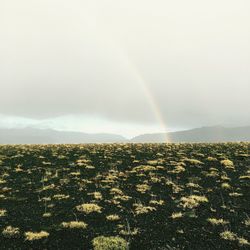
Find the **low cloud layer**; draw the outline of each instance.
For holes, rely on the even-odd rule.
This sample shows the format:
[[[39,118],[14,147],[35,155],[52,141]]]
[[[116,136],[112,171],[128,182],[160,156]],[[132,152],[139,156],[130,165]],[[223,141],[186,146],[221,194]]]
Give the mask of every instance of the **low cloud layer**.
[[[188,1],[114,1],[60,1],[56,0],[34,1],[3,0],[0,4],[0,69],[0,114],[37,119],[52,119],[59,116],[95,115],[120,123],[157,124],[160,113],[168,127],[195,127],[203,125],[243,125],[250,124],[250,116],[248,111],[250,106],[250,19],[249,15],[250,7],[249,1],[212,0],[208,2],[192,0]]]

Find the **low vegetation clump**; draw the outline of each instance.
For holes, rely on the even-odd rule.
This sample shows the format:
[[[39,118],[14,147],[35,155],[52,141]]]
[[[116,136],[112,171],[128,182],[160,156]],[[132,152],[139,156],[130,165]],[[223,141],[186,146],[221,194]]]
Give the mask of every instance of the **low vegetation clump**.
[[[240,176],[239,179],[242,180],[250,180],[250,175],[246,175],[244,176]]]
[[[26,232],[25,234],[25,238],[27,241],[31,241],[43,239],[48,237],[49,235],[49,233],[45,231],[41,231],[39,232]]]
[[[3,209],[0,209],[0,217],[3,217],[7,215],[7,210]]]
[[[20,231],[18,227],[7,226],[2,232],[2,235],[6,238],[16,238],[20,236]]]
[[[69,222],[62,222],[62,224],[61,224],[63,228],[67,228],[72,229],[76,228],[79,229],[85,229],[87,226],[87,224],[81,221],[71,221]]]
[[[192,208],[190,209],[198,207],[201,203],[207,203],[208,201],[208,200],[205,196],[191,195],[190,196],[184,197],[181,198],[181,205],[185,208]]]
[[[238,237],[237,234],[227,230],[220,233],[221,238],[228,241],[237,241],[239,246],[244,246],[242,247],[250,246],[250,242],[246,239],[242,237]]]
[[[228,194],[230,195],[228,196],[235,197],[239,197],[244,195],[241,193],[233,192]]]
[[[142,214],[146,214],[153,211],[156,211],[156,208],[151,206],[145,206],[141,204],[134,204],[135,210],[135,214],[137,215]]]
[[[123,236],[128,236],[132,237],[130,236],[135,236],[139,234],[139,229],[137,228],[132,229],[128,227],[127,229],[123,229],[119,231],[119,234]]]
[[[234,163],[230,160],[226,159],[224,160],[223,160],[220,162],[222,166],[223,166],[227,169],[234,169]]]
[[[249,218],[245,220],[244,223],[246,226],[250,226],[250,218]]]
[[[110,215],[106,216],[106,219],[110,221],[116,221],[120,220],[120,216],[115,214]]]
[[[186,158],[184,161],[189,164],[192,165],[201,165],[204,164],[200,161],[196,159],[190,159]]]
[[[185,172],[186,169],[182,166],[180,165],[176,165],[178,166],[175,166],[173,170],[169,171],[169,173],[178,174],[182,172]]]
[[[79,205],[76,207],[77,211],[82,212],[88,214],[96,212],[97,213],[101,213],[102,208],[98,205],[93,203],[88,203],[80,205]]]
[[[138,144],[30,145],[0,145],[0,249],[68,249],[72,250],[91,249],[97,250],[144,249],[248,249],[250,245],[250,221],[248,211],[249,203],[250,157],[249,152],[250,142],[234,143]]]
[[[151,187],[149,185],[145,184],[139,184],[137,185],[136,186],[136,190],[141,193],[145,193],[151,189]]]
[[[133,168],[134,171],[139,172],[149,172],[157,170],[156,169],[156,167],[148,165],[141,165],[143,166],[138,166]]]
[[[123,195],[124,194],[122,190],[118,188],[112,188],[110,191],[111,194],[116,195]]]
[[[226,230],[227,231],[222,231],[224,232],[220,233],[220,235],[222,239],[232,241],[237,240],[237,235],[234,233],[230,231]]]
[[[182,212],[174,212],[173,214],[172,212],[171,218],[173,219],[177,219],[183,217],[183,216]]]
[[[53,196],[54,199],[59,200],[69,199],[71,197],[68,195],[61,194],[57,194]]]
[[[112,237],[114,236],[108,237],[100,236],[93,239],[93,244],[94,250],[126,250],[128,249],[128,245],[127,243],[123,238],[119,237]]]
[[[250,247],[248,246],[250,246],[250,242],[244,238],[242,237],[238,237],[238,239],[237,239],[240,246]]]
[[[99,192],[94,192],[93,195],[96,200],[102,200],[102,198],[103,198],[101,193]]]
[[[214,162],[216,162],[218,160],[214,157],[209,156],[208,158],[207,156],[207,161]]]
[[[164,200],[152,200],[148,203],[152,205],[156,205],[160,206],[164,205],[165,201],[164,203]]]
[[[222,183],[221,186],[223,189],[230,189],[231,188],[230,184],[225,182],[226,183]]]
[[[206,220],[209,222],[213,225],[224,225],[229,224],[229,222],[223,219],[209,218]]]
[[[47,218],[51,217],[53,215],[51,213],[47,212],[43,214],[42,217]]]

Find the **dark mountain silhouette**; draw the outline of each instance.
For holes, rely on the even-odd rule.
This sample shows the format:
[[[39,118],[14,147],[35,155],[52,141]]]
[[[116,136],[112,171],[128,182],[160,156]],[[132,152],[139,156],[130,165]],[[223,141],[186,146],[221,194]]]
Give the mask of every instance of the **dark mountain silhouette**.
[[[214,126],[212,127],[204,127],[183,131],[173,132],[167,133],[167,138],[172,142],[225,142],[246,141],[250,141],[250,126],[242,127],[231,128],[227,128],[220,126]],[[135,137],[130,141],[134,142],[164,142],[166,137],[165,133],[161,133],[157,134],[146,134]]]
[[[162,133],[148,134],[140,135],[128,140],[122,136],[113,134],[91,134],[79,132],[58,131],[50,129],[22,128],[24,129],[0,129],[0,144],[46,144],[69,143],[120,143],[124,142],[137,143],[156,143],[165,142],[166,134]],[[227,142],[246,141],[250,141],[250,126],[231,128],[227,128],[220,126],[216,126],[212,127],[205,127],[182,131],[167,133],[167,138],[169,138],[171,142]]]

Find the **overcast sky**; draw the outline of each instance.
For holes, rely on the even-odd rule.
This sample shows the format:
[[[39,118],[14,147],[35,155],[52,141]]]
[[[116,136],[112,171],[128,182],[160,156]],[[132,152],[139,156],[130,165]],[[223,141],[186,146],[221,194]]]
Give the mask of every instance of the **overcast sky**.
[[[0,126],[31,126],[81,131],[119,133],[129,137],[139,133],[164,131],[163,122],[168,130],[174,130],[211,125],[239,126],[250,125],[250,0],[174,0],[69,0],[0,0]]]

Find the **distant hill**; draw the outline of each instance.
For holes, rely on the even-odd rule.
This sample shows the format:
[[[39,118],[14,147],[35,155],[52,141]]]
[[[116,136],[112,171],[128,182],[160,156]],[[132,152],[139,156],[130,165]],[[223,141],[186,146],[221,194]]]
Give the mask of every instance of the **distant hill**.
[[[90,134],[78,132],[56,131],[57,130],[45,129],[26,128],[22,129],[0,129],[0,144],[45,144],[68,143],[104,143],[123,142],[127,139],[119,135],[111,134]]]
[[[212,127],[204,127],[183,131],[173,132],[167,133],[167,137],[172,142],[225,142],[246,141],[250,141],[250,126],[242,127],[231,128],[227,128],[220,126],[214,126]],[[158,134],[146,134],[135,137],[130,142],[165,142],[166,134],[162,133]]]
[[[137,143],[156,143],[165,142],[166,134],[162,133],[148,134],[140,135],[128,140],[122,136],[113,134],[91,134],[79,132],[58,131],[50,129],[22,128],[24,129],[0,129],[0,144],[46,144],[69,143],[120,143],[124,142]],[[233,128],[227,128],[220,126],[215,126],[213,127],[205,127],[182,131],[167,133],[167,138],[169,138],[171,142],[223,142],[250,141],[250,126]]]

